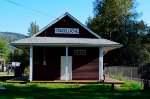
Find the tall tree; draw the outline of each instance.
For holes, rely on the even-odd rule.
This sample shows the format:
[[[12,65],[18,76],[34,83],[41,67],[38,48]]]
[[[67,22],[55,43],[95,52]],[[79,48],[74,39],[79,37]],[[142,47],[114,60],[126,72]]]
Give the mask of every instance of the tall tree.
[[[37,33],[38,31],[39,33],[39,27],[36,23],[36,20],[35,22],[31,22],[30,27],[28,29],[28,33],[29,31],[28,35],[31,36]]]
[[[124,47],[120,49],[114,50],[105,55],[106,64],[107,62],[109,66],[110,65],[132,65],[136,66],[147,61],[150,57],[147,53],[147,50],[143,42],[144,39],[142,37],[142,35],[145,35],[146,24],[142,21],[137,21],[136,18],[138,17],[138,13],[135,12],[135,5],[134,7],[135,1],[133,0],[95,0],[93,4],[94,4],[94,18],[90,18],[88,19],[87,26],[100,35],[101,37],[113,40],[114,41],[119,42],[124,45]]]
[[[133,18],[136,14],[136,13],[132,11],[133,7],[134,7],[134,3],[133,0],[95,0],[94,5],[94,17],[93,19],[89,19],[88,22],[88,26],[90,27],[99,34],[103,37],[107,38],[108,39],[112,39],[112,35],[113,35],[112,33],[116,32],[118,29],[123,28],[125,21],[126,23],[128,18],[129,19]]]

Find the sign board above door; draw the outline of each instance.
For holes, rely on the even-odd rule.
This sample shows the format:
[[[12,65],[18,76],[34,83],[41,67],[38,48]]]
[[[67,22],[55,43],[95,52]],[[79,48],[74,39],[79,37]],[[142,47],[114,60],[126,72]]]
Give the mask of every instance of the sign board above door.
[[[55,28],[55,34],[79,34],[79,28]]]

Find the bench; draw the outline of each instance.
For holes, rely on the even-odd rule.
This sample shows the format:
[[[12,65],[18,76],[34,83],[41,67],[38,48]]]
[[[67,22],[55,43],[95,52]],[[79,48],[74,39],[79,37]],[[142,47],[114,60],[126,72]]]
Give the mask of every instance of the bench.
[[[125,83],[121,81],[115,82],[109,82],[105,81],[107,82],[103,82],[103,84],[111,84],[111,91],[114,91],[114,87],[116,86],[113,85],[118,84],[123,84]]]

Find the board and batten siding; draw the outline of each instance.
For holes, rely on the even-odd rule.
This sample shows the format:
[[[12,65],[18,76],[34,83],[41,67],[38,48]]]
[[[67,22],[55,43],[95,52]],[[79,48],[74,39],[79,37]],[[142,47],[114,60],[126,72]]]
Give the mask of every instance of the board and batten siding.
[[[34,71],[33,72],[33,80],[59,80],[60,78],[60,56],[65,56],[65,48],[61,47],[60,48],[50,47],[46,47],[45,50],[45,55],[46,65],[43,65],[44,55],[44,47],[35,47],[33,49],[34,51],[33,55],[34,59],[33,64]]]
[[[73,57],[73,64],[72,79],[75,80],[98,80],[99,78],[99,61],[98,57],[99,57],[97,53],[98,53],[99,48],[92,48],[84,47],[86,48],[80,47],[78,48],[70,48],[70,52]],[[86,55],[74,55],[74,50],[86,50]]]
[[[36,36],[39,37],[73,37],[88,38],[98,38],[96,36],[92,34],[80,25],[74,21],[74,20],[67,16],[66,16],[63,18],[62,19],[51,26],[38,35]],[[69,34],[63,33],[65,34],[61,33],[63,34],[59,33],[55,33],[55,29],[57,29],[58,28],[66,28],[79,29],[79,33]]]
[[[45,55],[46,65],[43,65],[44,55],[44,47],[33,47],[33,58],[34,56],[33,65],[33,69],[34,67],[33,74],[33,80],[60,80],[60,66],[61,64],[60,59],[61,61],[61,56],[65,56],[65,47],[46,47],[45,50]],[[98,54],[98,49],[100,48],[92,48],[84,47],[86,48],[78,47],[70,47],[68,48],[69,52],[68,55],[71,56],[72,56],[72,80],[98,80],[99,77],[98,76],[99,71],[98,66],[99,66],[98,61],[99,63]],[[86,50],[86,55],[74,55],[74,50]]]

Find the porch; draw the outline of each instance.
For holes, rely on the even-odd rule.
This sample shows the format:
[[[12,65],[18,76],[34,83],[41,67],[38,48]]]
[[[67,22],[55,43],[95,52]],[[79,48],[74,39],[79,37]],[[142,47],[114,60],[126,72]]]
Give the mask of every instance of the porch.
[[[24,83],[22,82],[27,83],[27,82],[36,83],[72,83],[81,84],[96,83],[101,83],[108,84],[112,83],[117,84],[123,84],[123,81],[122,81],[108,77],[105,78],[104,82],[102,82],[98,80],[66,80],[68,81],[64,80],[37,80],[29,81],[29,77],[27,76],[23,76],[25,77],[20,77],[11,79],[6,81],[8,83]]]

